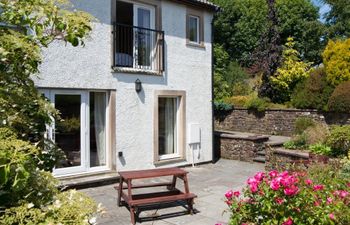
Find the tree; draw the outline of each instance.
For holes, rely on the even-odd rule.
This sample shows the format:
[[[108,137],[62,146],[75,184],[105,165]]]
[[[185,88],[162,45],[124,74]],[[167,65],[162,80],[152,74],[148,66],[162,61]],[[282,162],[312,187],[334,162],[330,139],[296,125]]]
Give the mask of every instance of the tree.
[[[88,14],[80,11],[70,11],[71,6],[68,0],[0,0],[0,110],[0,116],[1,126],[6,126],[16,131],[24,139],[30,140],[32,142],[37,142],[43,139],[43,134],[46,128],[45,124],[49,123],[51,119],[56,113],[50,106],[46,100],[38,93],[30,76],[39,73],[39,66],[41,62],[41,49],[46,47],[55,40],[61,40],[75,46],[84,44],[83,38],[88,35],[91,30],[92,17]]]
[[[300,60],[300,55],[298,51],[294,49],[295,45],[293,38],[289,37],[285,46],[282,55],[282,61],[281,65],[277,70],[275,75],[270,78],[273,85],[278,92],[279,98],[284,102],[290,100],[290,96],[297,84],[309,77],[310,73],[310,69],[311,63],[306,63]]]
[[[333,85],[336,86],[345,81],[350,81],[350,38],[343,41],[339,40],[335,41],[330,40],[325,49],[323,55],[323,60],[327,76],[327,81]]]
[[[260,44],[260,37],[265,33],[268,26],[268,3],[264,0],[213,0],[224,9],[218,14],[214,23],[215,33],[215,42],[224,46],[232,59],[237,60],[243,66],[251,66],[251,57],[253,52]],[[286,42],[288,37],[293,37],[296,43],[295,47],[301,54],[302,60],[313,62],[317,64],[321,62],[321,53],[324,46],[322,39],[324,29],[323,25],[319,20],[318,8],[312,4],[310,0],[276,0],[276,12],[279,19],[277,27],[281,38],[282,44]]]
[[[325,18],[327,27],[327,38],[329,39],[340,38],[346,38],[350,37],[350,5],[348,0],[324,0],[322,1],[330,6],[330,10],[327,14],[326,12]]]

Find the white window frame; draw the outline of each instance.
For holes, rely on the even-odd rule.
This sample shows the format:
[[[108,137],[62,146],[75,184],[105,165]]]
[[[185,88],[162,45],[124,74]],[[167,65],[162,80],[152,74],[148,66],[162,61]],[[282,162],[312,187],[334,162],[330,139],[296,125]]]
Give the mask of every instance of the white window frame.
[[[188,32],[189,38],[188,36],[189,43],[198,44],[200,44],[200,18],[199,16],[189,15],[188,26],[187,24],[189,32],[189,34]],[[191,19],[196,19],[196,25],[197,40],[195,41],[190,40],[190,36],[191,36],[190,34],[191,26],[190,28],[191,21],[190,23]]]

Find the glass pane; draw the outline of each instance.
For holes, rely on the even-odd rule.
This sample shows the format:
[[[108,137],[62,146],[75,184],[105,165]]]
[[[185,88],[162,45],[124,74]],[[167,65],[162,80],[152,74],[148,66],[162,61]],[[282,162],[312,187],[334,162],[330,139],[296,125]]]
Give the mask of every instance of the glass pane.
[[[151,17],[150,19],[151,14],[150,10],[140,8],[139,7],[137,11],[138,15],[138,21],[137,26],[142,28],[137,29],[137,36],[138,44],[137,42],[138,64],[140,66],[150,66],[151,48],[152,48],[151,37],[152,33],[150,30],[146,30],[151,28]],[[146,29],[141,29],[143,28],[148,28]]]
[[[190,17],[189,20],[189,40],[192,42],[199,42],[198,39],[198,18],[194,17]]]
[[[163,155],[172,154],[176,153],[177,145],[176,147],[177,141],[177,98],[159,98],[158,120],[159,122],[158,126],[159,132],[159,155]]]
[[[58,146],[63,150],[66,156],[66,159],[61,161],[61,163],[56,167],[59,168],[77,166],[81,166],[81,120],[81,95],[55,95],[55,108],[60,111],[62,120],[55,123],[55,141]]]
[[[91,92],[90,95],[90,166],[93,167],[98,166],[102,166],[106,165],[106,94],[102,92]]]

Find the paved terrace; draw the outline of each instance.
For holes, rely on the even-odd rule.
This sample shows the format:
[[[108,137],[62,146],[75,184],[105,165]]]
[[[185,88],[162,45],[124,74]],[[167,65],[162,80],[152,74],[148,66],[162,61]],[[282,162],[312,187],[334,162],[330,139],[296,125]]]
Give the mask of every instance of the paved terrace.
[[[217,163],[200,165],[193,168],[189,167],[184,168],[189,172],[189,179],[190,191],[196,194],[199,198],[196,198],[194,207],[196,214],[192,215],[188,215],[185,207],[180,202],[169,204],[164,204],[141,208],[140,218],[136,224],[149,225],[213,225],[219,222],[225,224],[229,221],[229,214],[223,212],[228,208],[224,202],[224,194],[228,189],[239,190],[245,185],[246,180],[249,176],[253,176],[256,172],[264,170],[264,164],[235,161],[221,159]],[[102,203],[107,212],[100,218],[98,218],[98,224],[103,225],[130,225],[130,214],[128,210],[125,206],[121,207],[117,207],[117,192],[113,187],[116,185],[108,185],[104,186],[91,188],[81,190],[95,199],[98,203]],[[156,180],[152,180],[153,182],[170,181],[171,177],[164,177]],[[179,179],[176,186],[181,189],[182,182]],[[135,193],[146,191],[147,189],[135,190]],[[140,180],[141,183],[146,181]]]

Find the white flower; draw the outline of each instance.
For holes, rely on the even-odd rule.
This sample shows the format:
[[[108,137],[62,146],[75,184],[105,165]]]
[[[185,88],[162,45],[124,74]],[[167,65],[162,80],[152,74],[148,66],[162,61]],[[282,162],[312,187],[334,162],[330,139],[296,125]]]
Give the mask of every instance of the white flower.
[[[89,219],[89,223],[92,224],[96,224],[97,220],[96,221],[96,217],[93,217]]]
[[[27,206],[28,209],[32,208],[33,206],[34,208],[34,204],[33,203],[29,203]]]

